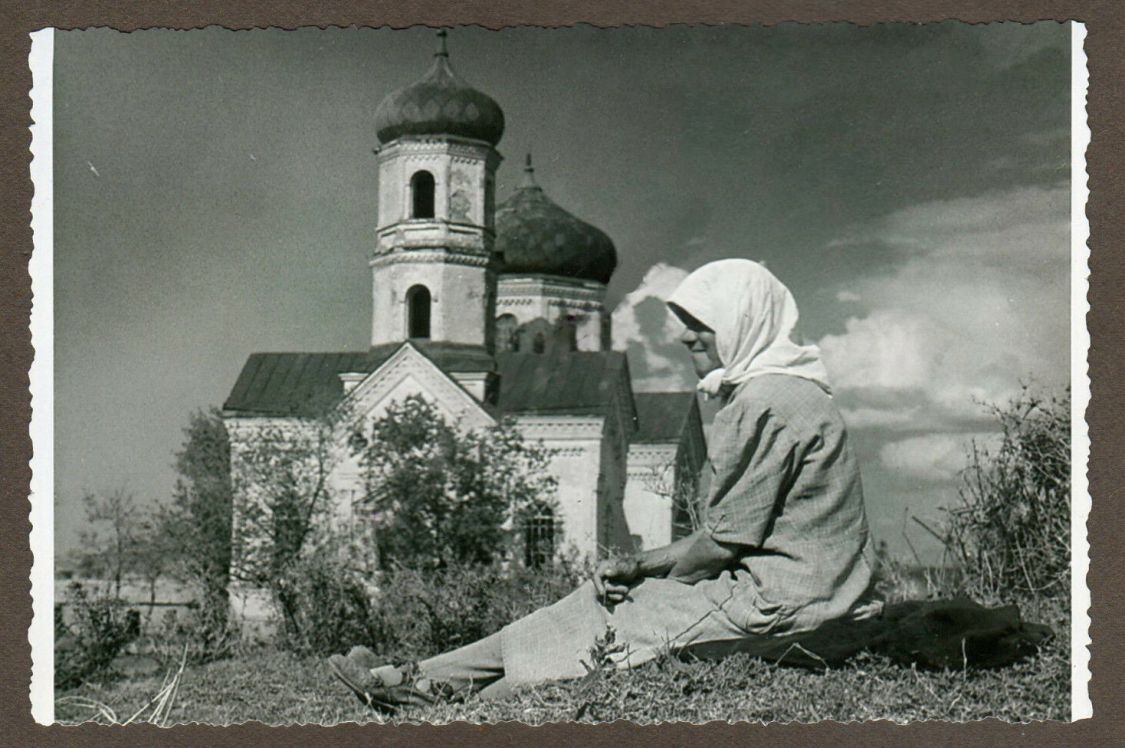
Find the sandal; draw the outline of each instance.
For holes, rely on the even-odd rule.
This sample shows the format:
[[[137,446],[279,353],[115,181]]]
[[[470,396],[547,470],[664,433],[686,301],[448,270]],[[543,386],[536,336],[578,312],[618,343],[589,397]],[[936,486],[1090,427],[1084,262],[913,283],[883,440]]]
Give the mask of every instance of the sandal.
[[[400,706],[428,706],[438,701],[452,698],[455,694],[449,684],[432,680],[422,675],[416,663],[409,663],[400,667],[389,665],[374,668],[366,667],[375,657],[371,651],[361,647],[353,647],[348,656],[334,655],[327,660],[336,677],[346,685],[366,706],[388,714],[394,714]]]
[[[385,687],[381,679],[375,677],[369,669],[343,655],[332,655],[327,661],[335,677],[351,690],[364,705],[386,714],[392,714],[397,711],[398,705],[389,700],[383,692]]]
[[[358,645],[352,647],[348,653],[347,658],[357,663],[368,670],[373,670],[383,664],[385,661],[378,657],[373,651],[366,647]]]

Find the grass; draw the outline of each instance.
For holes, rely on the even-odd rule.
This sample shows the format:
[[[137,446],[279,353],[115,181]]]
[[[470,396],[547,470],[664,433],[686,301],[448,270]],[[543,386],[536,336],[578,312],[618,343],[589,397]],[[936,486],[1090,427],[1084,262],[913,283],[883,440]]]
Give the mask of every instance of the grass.
[[[778,666],[739,654],[718,662],[686,662],[667,658],[629,672],[598,672],[581,681],[530,688],[503,702],[470,701],[405,711],[392,721],[433,723],[518,721],[533,724],[564,721],[599,722],[623,719],[641,723],[676,721],[749,721],[890,720],[900,722],[927,720],[971,721],[990,717],[1013,722],[1069,719],[1069,621],[1064,600],[1047,598],[1020,605],[1026,619],[1049,624],[1058,634],[1034,658],[995,671],[959,670],[927,672],[895,665],[885,658],[862,653],[843,667],[820,673]],[[192,722],[223,724],[259,721],[269,724],[324,724],[381,722],[381,718],[358,703],[330,674],[321,659],[300,657],[270,649],[257,649],[232,659],[186,668],[180,677],[175,701],[161,718],[169,724]],[[158,694],[166,681],[160,676],[92,683],[59,694],[55,718],[61,722],[114,722],[113,715],[133,715]]]

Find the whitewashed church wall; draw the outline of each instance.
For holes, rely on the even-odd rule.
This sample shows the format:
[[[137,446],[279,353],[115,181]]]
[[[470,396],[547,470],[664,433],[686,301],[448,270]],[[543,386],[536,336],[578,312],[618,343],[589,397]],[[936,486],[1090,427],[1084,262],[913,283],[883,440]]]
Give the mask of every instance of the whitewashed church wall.
[[[399,149],[400,155],[387,161],[384,165],[380,177],[381,182],[392,184],[400,196],[400,207],[396,213],[384,213],[380,211],[380,226],[400,221],[411,220],[410,212],[412,208],[411,193],[411,177],[417,172],[423,170],[430,172],[434,179],[434,220],[448,220],[449,187],[447,177],[447,158],[442,154],[435,152],[406,154]]]
[[[373,306],[372,345],[402,342],[409,337],[406,292],[415,285],[424,285],[431,293],[430,336],[433,340],[485,346],[495,317],[495,295],[490,291],[489,272],[485,267],[443,262],[400,262],[375,266],[372,293]]]
[[[487,172],[495,169],[497,156],[488,145],[440,139],[403,139],[386,147],[379,154],[379,189],[378,224],[381,228],[397,222],[411,220],[411,178],[417,171],[426,170],[434,177],[434,219],[483,226],[488,225],[486,215],[492,187]]]
[[[628,457],[628,478],[625,491],[624,510],[631,532],[639,538],[642,548],[648,549],[665,545],[672,541],[673,509],[673,491],[676,479],[677,444],[635,444],[630,446]]]
[[[608,321],[608,316],[604,310],[594,313],[582,312],[577,328],[577,350],[582,351],[595,351],[608,350],[606,343],[606,338],[603,334],[603,330]]]
[[[603,330],[609,318],[604,306],[605,286],[594,282],[570,282],[554,281],[539,277],[501,276],[498,283],[496,315],[512,314],[520,326],[537,319],[542,319],[553,325],[568,315],[577,318],[576,330],[577,346],[578,351],[598,351],[607,349]]]
[[[598,556],[598,544],[599,531],[598,512],[599,442],[592,441],[578,444],[572,442],[557,446],[546,444],[554,452],[548,468],[558,482],[557,494],[563,535],[562,546],[572,546],[580,552],[593,558]]]
[[[601,447],[605,419],[601,417],[558,417],[526,416],[517,419],[517,427],[527,441],[540,444],[549,454],[548,470],[557,482],[558,511],[563,533],[562,547],[573,546],[579,553],[594,558],[598,557],[600,536],[598,494],[602,481]]]
[[[489,373],[485,372],[454,372],[449,375],[455,381],[464,389],[476,400],[480,403],[484,401],[488,392],[488,387],[490,379]]]

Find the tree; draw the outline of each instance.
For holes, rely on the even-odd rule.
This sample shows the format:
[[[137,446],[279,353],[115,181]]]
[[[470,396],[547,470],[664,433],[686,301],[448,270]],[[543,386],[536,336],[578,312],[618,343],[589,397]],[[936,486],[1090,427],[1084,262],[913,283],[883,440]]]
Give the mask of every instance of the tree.
[[[335,501],[330,476],[346,451],[345,438],[349,421],[348,409],[338,406],[311,411],[301,416],[249,424],[231,452],[233,505],[231,577],[270,592],[287,629],[299,627],[297,617],[301,603],[296,576],[301,574],[301,563],[336,541],[328,518]]]
[[[145,548],[151,541],[151,516],[137,506],[134,495],[122,487],[102,495],[90,493],[83,497],[87,526],[80,534],[81,550],[76,552],[76,563],[82,574],[112,581],[113,597],[120,598],[122,581],[125,576],[151,566],[152,558],[146,557]]]
[[[390,562],[411,568],[440,569],[451,565],[487,563],[505,556],[513,545],[513,529],[522,526],[526,519],[554,508],[555,480],[546,473],[547,455],[540,447],[526,443],[510,422],[465,432],[443,418],[424,398],[414,395],[388,408],[386,415],[373,424],[369,436],[358,441],[365,475],[366,491],[362,504],[374,524],[381,567]]]
[[[159,516],[160,543],[171,563],[174,575],[197,589],[201,596],[201,609],[209,631],[203,632],[205,636],[220,635],[226,626],[228,607],[227,592],[231,560],[232,489],[230,471],[230,443],[220,412],[215,408],[205,411],[196,411],[191,415],[181,450],[176,453],[175,468],[178,474],[171,504],[163,508]]]

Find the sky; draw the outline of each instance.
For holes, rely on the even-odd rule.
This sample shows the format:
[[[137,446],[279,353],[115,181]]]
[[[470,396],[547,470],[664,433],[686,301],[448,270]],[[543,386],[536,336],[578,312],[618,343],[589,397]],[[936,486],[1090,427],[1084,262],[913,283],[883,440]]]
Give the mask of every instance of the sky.
[[[1069,377],[1069,35],[1056,23],[969,25],[945,23],[645,29],[453,29],[448,40],[453,68],[500,104],[507,121],[497,182],[501,201],[519,182],[524,153],[534,154],[537,181],[557,203],[611,235],[620,261],[608,290],[616,347],[627,351],[637,389],[682,389],[693,385],[690,365],[661,299],[690,271],[715,258],[745,257],[763,262],[794,292],[805,338],[820,345],[859,457],[873,532],[899,554],[913,548],[932,560],[933,545],[910,517],[933,521],[957,498],[957,475],[970,439],[991,440],[993,427],[981,403],[1002,402],[1027,381],[1059,388]],[[374,241],[376,190],[374,111],[383,96],[422,77],[435,46],[432,29],[198,31],[63,31],[55,34],[55,456],[57,548],[64,553],[77,542],[83,493],[127,488],[143,503],[169,500],[175,476],[172,465],[191,411],[222,404],[250,352],[363,350],[370,339],[370,275],[366,260]]]

